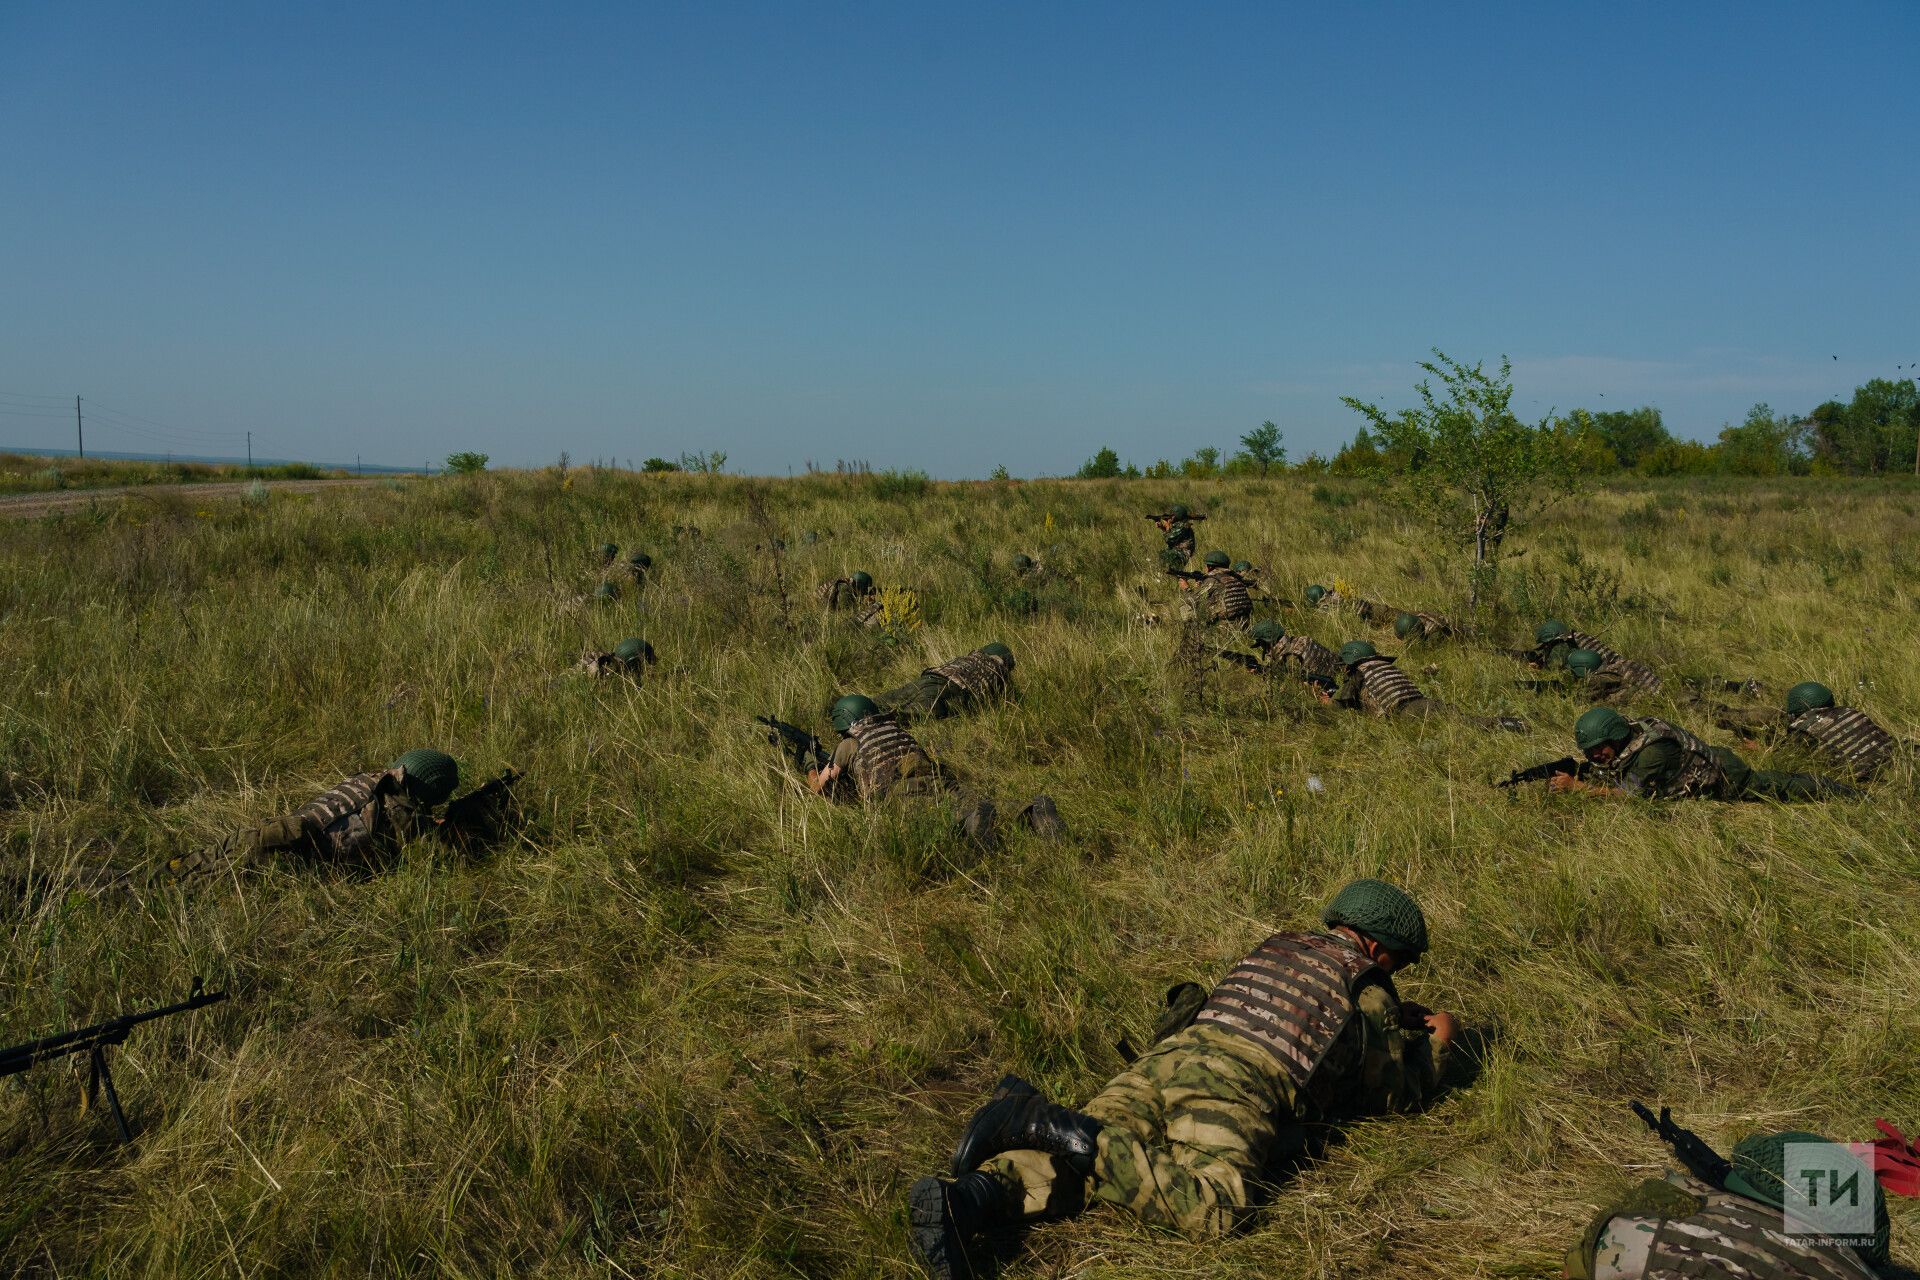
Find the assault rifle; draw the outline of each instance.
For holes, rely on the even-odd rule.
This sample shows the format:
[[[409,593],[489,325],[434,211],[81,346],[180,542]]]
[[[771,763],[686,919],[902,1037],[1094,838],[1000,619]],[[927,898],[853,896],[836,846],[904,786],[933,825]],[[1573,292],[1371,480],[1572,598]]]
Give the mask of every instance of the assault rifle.
[[[1568,776],[1584,780],[1593,775],[1595,768],[1590,762],[1570,756],[1513,771],[1508,778],[1495,784],[1497,788],[1510,788],[1526,783],[1549,780],[1558,776]]]
[[[512,801],[511,787],[522,776],[520,772],[509,767],[481,786],[450,802],[435,828],[443,837],[457,844],[469,841],[487,841],[497,837],[501,821]]]
[[[1170,576],[1186,581],[1196,582],[1205,580],[1207,576],[1206,572],[1166,567],[1162,571]]]
[[[1694,1133],[1674,1123],[1669,1108],[1663,1106],[1657,1119],[1648,1108],[1636,1100],[1629,1103],[1635,1114],[1663,1141],[1669,1144],[1678,1158],[1693,1175],[1717,1189],[1724,1189],[1727,1177],[1731,1171],[1731,1164]]]
[[[1143,517],[1153,522],[1167,521],[1190,524],[1206,520],[1207,516],[1203,514],[1190,514],[1183,520],[1178,520],[1171,511],[1160,513],[1148,513]]]
[[[190,1011],[225,1000],[228,992],[205,993],[201,977],[194,977],[188,999],[169,1006],[119,1016],[90,1026],[50,1036],[0,1051],[0,1076],[19,1074],[43,1061],[85,1052],[91,1059],[86,1101],[89,1106],[103,1090],[122,1142],[131,1142],[131,1135],[117,1095],[105,1052],[108,1047],[123,1043],[134,1026],[156,1019]]]
[[[1218,658],[1238,665],[1251,672],[1258,673],[1264,670],[1264,666],[1258,657],[1229,649],[1218,649],[1214,651]]]
[[[803,773],[810,768],[824,768],[831,762],[831,755],[816,736],[794,725],[769,717],[754,717],[756,723],[767,728],[766,741],[771,745],[782,746],[791,756],[794,768]]]

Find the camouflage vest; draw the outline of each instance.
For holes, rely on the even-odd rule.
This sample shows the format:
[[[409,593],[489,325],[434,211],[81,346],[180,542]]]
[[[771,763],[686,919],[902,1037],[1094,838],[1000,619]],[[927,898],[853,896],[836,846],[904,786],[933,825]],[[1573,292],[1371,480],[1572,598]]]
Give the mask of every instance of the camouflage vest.
[[[1858,709],[1847,707],[1812,708],[1787,721],[1789,733],[1805,735],[1820,749],[1845,761],[1857,779],[1868,780],[1887,762],[1895,747],[1895,739]]]
[[[1271,649],[1277,660],[1296,662],[1306,676],[1319,677],[1337,686],[1343,670],[1335,653],[1309,636],[1288,636]]]
[[[1726,784],[1725,772],[1708,744],[1691,732],[1658,718],[1647,717],[1627,720],[1634,733],[1616,757],[1615,772],[1624,773],[1626,764],[1642,750],[1658,742],[1672,742],[1681,748],[1685,759],[1672,796],[1700,795],[1711,796],[1719,794]]]
[[[1639,689],[1648,692],[1656,692],[1662,687],[1660,677],[1644,664],[1616,655],[1606,658],[1593,674],[1610,677],[1619,689]]]
[[[1781,1210],[1738,1196],[1718,1194],[1710,1197],[1708,1207],[1695,1215],[1661,1220],[1652,1241],[1642,1280],[1725,1280],[1728,1276],[1757,1280],[1871,1280],[1875,1273],[1848,1247],[1805,1244],[1786,1236]]]
[[[1252,600],[1246,581],[1229,569],[1208,574],[1201,586],[1206,598],[1210,618],[1214,621],[1239,621],[1249,617],[1252,611]]]
[[[883,713],[865,717],[853,723],[848,730],[848,736],[854,740],[857,750],[849,770],[860,798],[864,800],[878,798],[898,780],[901,763],[909,756],[925,756],[919,745],[891,715]]]
[[[1392,988],[1387,976],[1355,946],[1341,938],[1320,933],[1280,932],[1271,936],[1243,960],[1212,990],[1195,1021],[1218,1025],[1260,1045],[1273,1056],[1297,1088],[1305,1089],[1356,1013],[1355,997],[1363,983],[1378,981]]]
[[[1412,614],[1417,623],[1417,633],[1423,639],[1447,635],[1452,632],[1451,624],[1438,615],[1423,611],[1417,611]]]
[[[1164,547],[1190,556],[1195,548],[1196,542],[1195,529],[1188,523],[1175,523],[1165,532]]]
[[[939,676],[964,690],[973,698],[982,699],[997,695],[1006,689],[1009,679],[1007,667],[1003,659],[976,651],[928,669],[928,673]]]
[[[345,861],[365,858],[378,843],[398,844],[413,834],[422,814],[404,794],[383,789],[389,771],[369,772],[347,779],[295,811],[292,817],[317,856]]]
[[[1405,704],[1423,699],[1424,695],[1408,676],[1389,659],[1376,657],[1361,661],[1358,665],[1358,673],[1361,684],[1361,699],[1364,706],[1378,714],[1389,714]]]

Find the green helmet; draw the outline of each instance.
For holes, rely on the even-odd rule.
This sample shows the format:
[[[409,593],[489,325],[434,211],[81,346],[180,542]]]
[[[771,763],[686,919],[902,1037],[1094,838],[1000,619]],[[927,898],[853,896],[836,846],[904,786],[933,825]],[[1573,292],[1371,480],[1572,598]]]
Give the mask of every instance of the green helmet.
[[[637,569],[645,569],[650,568],[652,561],[650,555],[642,551],[636,550],[628,556],[627,564]]]
[[[1412,614],[1404,611],[1396,614],[1393,625],[1394,631],[1397,637],[1404,640],[1419,627],[1419,619]]]
[[[1008,646],[999,642],[991,642],[981,647],[980,651],[984,654],[1002,659],[1010,670],[1014,665],[1014,655]]]
[[[1551,618],[1537,625],[1535,633],[1536,644],[1544,645],[1563,638],[1570,634],[1571,628],[1562,620]]]
[[[1413,898],[1402,889],[1377,879],[1354,880],[1340,890],[1322,912],[1321,919],[1326,927],[1346,926],[1366,935],[1390,951],[1409,958],[1404,963],[1412,963],[1428,950],[1428,932],[1422,911]]]
[[[1351,666],[1359,662],[1379,656],[1374,646],[1362,639],[1344,643],[1338,653],[1339,661],[1344,665]]]
[[[1035,567],[1035,561],[1031,556],[1025,553],[1018,553],[1013,558],[1012,564],[1016,572],[1024,574],[1032,571]]]
[[[458,786],[458,765],[454,758],[442,752],[424,748],[407,751],[389,767],[402,769],[405,775],[403,784],[407,794],[417,802],[431,807],[445,802]]]
[[[594,594],[596,600],[605,601],[616,600],[619,596],[619,590],[617,585],[609,580],[601,583],[596,587]]]
[[[1250,630],[1250,637],[1254,644],[1261,647],[1270,647],[1285,638],[1284,628],[1277,621],[1263,620],[1253,625]]]
[[[612,653],[616,659],[630,667],[642,664],[651,664],[657,659],[652,646],[645,639],[630,637],[617,644]]]
[[[1305,596],[1309,604],[1318,604],[1327,593],[1327,588],[1319,584],[1311,584],[1306,588]]]
[[[1735,1144],[1730,1161],[1732,1168],[1726,1179],[1725,1189],[1776,1208],[1784,1208],[1790,1186],[1787,1180],[1787,1147],[1811,1143],[1831,1149],[1818,1155],[1821,1167],[1857,1176],[1860,1189],[1871,1188],[1874,1198],[1874,1230],[1871,1243],[1856,1248],[1869,1263],[1884,1264],[1889,1259],[1890,1227],[1884,1195],[1869,1164],[1842,1145],[1820,1135],[1802,1130],[1771,1134],[1755,1133]],[[1802,1190],[1795,1185],[1795,1210],[1810,1226],[1820,1223],[1820,1208],[1806,1202]]]
[[[851,586],[857,591],[863,593],[870,592],[873,588],[873,580],[869,574],[864,571],[855,571],[849,578]]]
[[[1230,567],[1235,574],[1246,574],[1253,572],[1253,566],[1250,561],[1244,559],[1234,560]]]
[[[1591,649],[1577,648],[1566,653],[1564,661],[1567,668],[1576,678],[1586,678],[1604,664],[1601,655]]]
[[[1811,709],[1834,707],[1835,698],[1831,688],[1817,682],[1807,681],[1793,686],[1788,692],[1784,708],[1788,715],[1797,716]]]
[[[1624,717],[1612,708],[1594,707],[1579,717],[1574,728],[1576,746],[1583,752],[1590,752],[1605,744],[1623,744],[1632,737],[1632,727]]]
[[[1190,519],[1190,510],[1186,504],[1176,503],[1169,508],[1168,515],[1176,522],[1186,521]]]
[[[875,702],[864,695],[855,693],[842,696],[832,705],[831,720],[838,733],[846,734],[854,723],[878,713],[879,709]]]
[[[599,554],[604,561],[611,562],[617,557],[619,549],[617,545],[610,543],[603,543],[599,548]]]
[[[1222,551],[1215,550],[1207,553],[1203,560],[1204,565],[1210,569],[1226,569],[1230,562],[1227,554]]]

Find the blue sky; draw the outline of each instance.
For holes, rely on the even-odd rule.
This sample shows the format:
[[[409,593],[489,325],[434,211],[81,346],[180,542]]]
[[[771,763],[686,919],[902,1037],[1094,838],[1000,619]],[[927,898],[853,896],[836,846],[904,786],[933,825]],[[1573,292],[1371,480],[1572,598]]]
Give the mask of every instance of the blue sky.
[[[1489,5],[576,5],[11,5],[0,17],[0,444],[70,444],[72,394],[101,405],[95,447],[236,453],[247,429],[263,455],[408,463],[474,447],[509,465],[724,449],[733,469],[772,474],[844,458],[953,475],[1064,473],[1105,443],[1144,464],[1277,420],[1293,455],[1334,449],[1360,425],[1339,395],[1405,401],[1426,350],[1514,362],[1522,411],[1658,404],[1679,433],[1708,437],[1758,400],[1798,411],[1920,358],[1920,110],[1911,86],[1920,4]]]

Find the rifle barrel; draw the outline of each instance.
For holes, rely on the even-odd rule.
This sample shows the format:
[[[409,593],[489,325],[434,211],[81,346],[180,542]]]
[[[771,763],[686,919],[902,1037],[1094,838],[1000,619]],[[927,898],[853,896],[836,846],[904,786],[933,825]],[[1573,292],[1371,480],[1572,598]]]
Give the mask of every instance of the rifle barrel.
[[[158,1018],[191,1011],[227,999],[227,991],[211,993],[203,992],[197,979],[193,992],[187,999],[172,1005],[117,1016],[86,1027],[45,1037],[0,1051],[0,1076],[22,1073],[41,1060],[89,1049],[97,1045],[109,1045],[123,1043],[133,1027]]]

